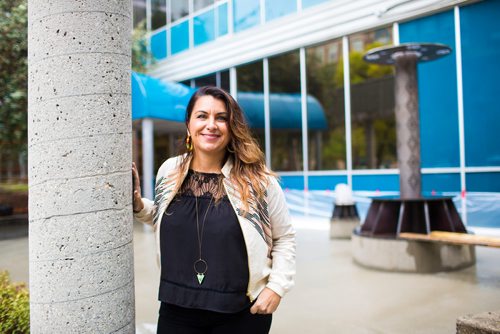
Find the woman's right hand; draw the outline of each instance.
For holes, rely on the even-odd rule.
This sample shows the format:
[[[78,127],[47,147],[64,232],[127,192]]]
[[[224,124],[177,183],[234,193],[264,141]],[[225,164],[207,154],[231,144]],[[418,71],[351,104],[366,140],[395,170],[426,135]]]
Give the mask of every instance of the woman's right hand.
[[[133,211],[136,213],[140,212],[144,207],[144,204],[141,197],[141,191],[139,174],[138,173],[137,168],[134,162],[133,162],[132,166],[133,188]]]

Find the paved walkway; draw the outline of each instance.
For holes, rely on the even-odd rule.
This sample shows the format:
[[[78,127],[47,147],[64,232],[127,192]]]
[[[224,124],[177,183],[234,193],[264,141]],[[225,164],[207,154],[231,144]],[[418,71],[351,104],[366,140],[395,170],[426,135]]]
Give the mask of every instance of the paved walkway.
[[[284,299],[274,317],[271,334],[304,333],[321,334],[326,333],[455,333],[455,319],[462,315],[500,309],[500,249],[476,247],[477,266],[455,272],[432,274],[406,274],[375,271],[362,268],[352,263],[349,240],[329,240],[327,220],[302,218],[293,219],[297,229],[297,269],[296,286]],[[135,231],[136,319],[138,333],[154,333],[158,306],[156,300],[158,284],[158,270],[156,266],[154,241],[152,233],[137,225]],[[26,237],[19,239],[0,241],[0,269],[9,269],[14,280],[28,281],[28,242]]]

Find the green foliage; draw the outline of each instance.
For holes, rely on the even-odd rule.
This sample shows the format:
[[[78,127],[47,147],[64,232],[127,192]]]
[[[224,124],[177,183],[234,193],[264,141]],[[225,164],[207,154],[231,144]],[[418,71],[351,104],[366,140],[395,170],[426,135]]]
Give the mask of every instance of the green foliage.
[[[25,284],[15,284],[10,282],[9,274],[5,271],[0,272],[0,333],[11,334],[18,334],[29,333],[29,294]]]
[[[13,160],[17,158],[16,152],[26,151],[27,133],[27,9],[26,0],[2,0],[0,4],[0,79],[1,84],[0,87],[0,151],[6,155],[7,160]]]
[[[151,54],[148,51],[146,20],[142,20],[134,29],[132,35],[132,70],[136,72],[146,73],[149,65],[153,65],[155,61]]]
[[[350,80],[351,84],[354,84],[362,82],[370,78],[380,78],[392,74],[394,70],[392,66],[388,66],[369,63],[363,60],[363,55],[369,50],[384,45],[377,41],[366,46],[366,49],[362,52],[351,51],[349,54],[350,76]],[[343,87],[343,72],[343,61],[341,60],[337,66],[337,70],[335,74],[335,81],[338,87]]]

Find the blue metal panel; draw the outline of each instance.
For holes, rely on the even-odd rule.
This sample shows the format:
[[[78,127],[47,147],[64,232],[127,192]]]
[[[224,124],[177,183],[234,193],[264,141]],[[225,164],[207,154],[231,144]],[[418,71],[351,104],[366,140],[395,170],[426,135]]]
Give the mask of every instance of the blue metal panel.
[[[460,192],[460,174],[456,173],[452,173],[448,174],[422,174],[422,190],[425,195],[431,194],[434,192],[438,193],[443,192]]]
[[[352,180],[353,186],[352,184],[353,191],[367,190],[370,191],[399,191],[399,175],[353,175]]]
[[[435,61],[418,64],[420,122],[422,167],[458,167],[460,163],[459,148],[457,86],[455,53]],[[447,44],[455,52],[454,31],[454,21],[453,10],[400,24],[400,43],[415,42],[427,42]]]
[[[499,138],[500,124],[500,107],[498,101],[500,94],[498,80],[500,76],[500,0],[489,0],[460,8],[463,65],[464,100],[465,148],[466,166],[500,166],[500,142]]]
[[[239,32],[254,26],[258,25],[260,22],[260,0],[233,0],[233,17],[234,21],[233,25],[234,29],[234,32]]]
[[[333,191],[336,185],[342,183],[347,184],[347,175],[326,175],[324,176],[308,176],[308,182],[309,190],[328,190]]]
[[[167,41],[166,30],[161,30],[151,36],[151,50],[152,54],[155,59],[159,60],[163,59],[167,57],[167,50],[166,45],[167,47]]]
[[[478,192],[500,192],[500,173],[489,172],[491,173],[466,173],[466,187],[467,191]]]
[[[297,5],[296,1],[284,0],[265,0],[265,13],[266,11],[265,17],[266,21],[270,21],[277,18],[293,13],[297,11]]]
[[[172,26],[171,31],[171,53],[172,55],[187,49],[189,48],[189,24],[187,20],[182,23]]]
[[[228,8],[227,3],[221,5],[217,8],[218,12],[218,30],[216,38],[227,34],[228,32]]]
[[[304,189],[304,178],[301,174],[296,176],[280,176],[280,183],[283,189],[300,189],[300,190]]]
[[[302,8],[306,8],[322,3],[329,1],[327,0],[302,0]]]
[[[211,41],[215,39],[215,14],[214,10],[209,10],[193,18],[194,32],[194,44],[195,46]]]

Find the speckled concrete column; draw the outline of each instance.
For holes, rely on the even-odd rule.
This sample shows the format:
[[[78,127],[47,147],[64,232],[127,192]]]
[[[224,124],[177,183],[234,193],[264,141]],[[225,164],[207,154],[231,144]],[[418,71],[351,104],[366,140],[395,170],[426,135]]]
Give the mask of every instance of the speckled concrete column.
[[[29,76],[29,220],[31,328],[32,333],[134,333],[135,327],[131,193],[131,135],[130,40],[132,7],[130,0],[28,0]]]
[[[420,143],[419,114],[417,72],[416,66],[418,57],[415,53],[407,52],[403,52],[395,55],[396,72],[395,77],[395,108],[397,140],[397,146],[398,164],[400,172],[400,190],[401,198],[421,198]]]

